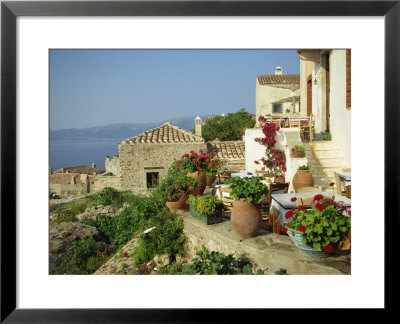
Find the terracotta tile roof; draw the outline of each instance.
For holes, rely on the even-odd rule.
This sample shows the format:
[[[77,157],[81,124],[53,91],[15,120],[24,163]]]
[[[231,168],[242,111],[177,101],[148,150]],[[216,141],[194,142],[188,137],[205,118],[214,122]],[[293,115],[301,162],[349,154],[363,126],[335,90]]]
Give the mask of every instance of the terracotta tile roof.
[[[208,152],[217,156],[224,159],[245,159],[245,145],[244,141],[212,141],[207,143]]]
[[[138,143],[178,143],[201,142],[205,142],[203,138],[179,127],[167,122],[159,127],[152,129],[136,136],[128,139],[122,142],[123,143],[133,144]]]
[[[50,175],[50,183],[53,184],[71,184],[72,176],[75,180],[75,183],[79,183],[80,181],[80,174],[76,173],[54,173]]]
[[[93,174],[95,171],[97,175],[105,172],[104,170],[96,169],[98,168],[93,168],[89,166],[78,166],[74,167],[68,167],[59,169],[53,172],[56,173],[65,173],[70,172],[68,173],[87,174]]]
[[[257,76],[259,84],[262,85],[277,85],[296,84],[300,85],[300,75],[298,74],[286,74],[281,75],[261,75]]]

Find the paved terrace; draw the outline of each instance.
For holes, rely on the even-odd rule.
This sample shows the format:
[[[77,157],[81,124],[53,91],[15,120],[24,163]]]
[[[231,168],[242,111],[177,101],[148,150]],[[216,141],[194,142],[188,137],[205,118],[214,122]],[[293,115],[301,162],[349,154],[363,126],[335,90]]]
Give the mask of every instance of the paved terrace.
[[[314,275],[321,274],[325,275],[330,274],[338,275],[351,273],[351,259],[349,251],[342,251],[330,257],[321,259],[312,258],[302,255],[299,250],[292,242],[289,236],[276,234],[263,229],[260,232],[256,237],[248,239],[241,239],[234,231],[229,220],[225,219],[222,223],[211,225],[207,225],[192,217],[189,212],[181,212],[184,222],[184,232],[187,238],[186,246],[189,259],[196,257],[195,252],[200,250],[203,244],[208,250],[237,255],[244,253],[261,269],[267,274],[272,274],[281,268],[286,269],[288,274],[292,275],[309,274]]]

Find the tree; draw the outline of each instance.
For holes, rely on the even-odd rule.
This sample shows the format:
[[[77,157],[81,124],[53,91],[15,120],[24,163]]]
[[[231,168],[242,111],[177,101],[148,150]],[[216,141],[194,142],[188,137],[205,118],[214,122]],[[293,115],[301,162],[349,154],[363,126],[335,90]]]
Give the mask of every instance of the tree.
[[[217,138],[222,141],[241,140],[247,128],[253,128],[255,124],[255,119],[254,121],[253,116],[249,113],[242,108],[235,113],[229,113],[225,116],[216,116],[209,120],[202,127],[202,134],[203,138],[207,141],[211,141]]]

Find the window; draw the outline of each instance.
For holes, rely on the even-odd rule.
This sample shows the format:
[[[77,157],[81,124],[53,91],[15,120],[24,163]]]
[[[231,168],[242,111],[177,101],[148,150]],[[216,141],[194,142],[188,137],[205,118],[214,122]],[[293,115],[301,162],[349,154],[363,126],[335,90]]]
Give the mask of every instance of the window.
[[[272,107],[272,113],[282,113],[282,104],[273,104]]]
[[[155,187],[158,183],[159,179],[159,172],[147,172],[146,174],[146,178],[147,188],[151,188]]]

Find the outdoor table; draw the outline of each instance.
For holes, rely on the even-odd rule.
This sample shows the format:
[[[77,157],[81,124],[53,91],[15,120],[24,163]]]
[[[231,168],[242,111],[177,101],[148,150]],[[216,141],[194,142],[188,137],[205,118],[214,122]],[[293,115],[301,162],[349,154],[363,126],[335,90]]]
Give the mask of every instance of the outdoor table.
[[[252,178],[254,176],[262,176],[262,174],[255,173],[249,172],[241,172],[243,171],[236,173],[232,173],[231,175],[232,179],[234,177],[239,177],[243,178],[247,177],[248,178]],[[251,174],[248,174],[249,173]]]
[[[293,207],[297,209],[299,198],[309,198],[313,197],[318,194],[321,194],[326,197],[332,197],[332,191],[328,191],[320,193],[316,192],[298,193],[274,194],[271,195],[272,199],[270,208],[275,207],[279,211],[278,222],[280,226],[282,226],[289,221],[285,216],[286,212],[292,209]],[[343,207],[351,207],[351,199],[341,195],[334,193],[335,201],[344,201]],[[290,201],[292,197],[296,197],[298,200],[294,202]],[[305,206],[306,209],[311,208],[311,206]]]
[[[344,184],[345,187],[349,185],[351,185],[351,172],[339,172],[337,173],[340,179]]]
[[[283,123],[283,127],[288,128],[290,127],[290,119],[293,120],[299,120],[299,118],[297,118],[283,117],[284,122]],[[309,122],[309,117],[301,117],[300,120],[300,126],[307,126]]]

